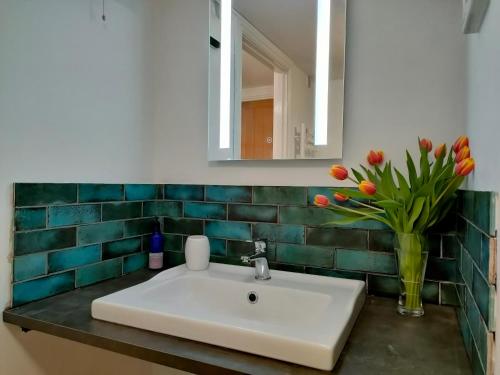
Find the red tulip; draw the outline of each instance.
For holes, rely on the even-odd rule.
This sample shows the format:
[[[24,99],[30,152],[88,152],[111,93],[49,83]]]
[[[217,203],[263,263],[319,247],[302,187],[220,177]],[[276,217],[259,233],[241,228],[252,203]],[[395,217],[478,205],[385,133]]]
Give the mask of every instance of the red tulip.
[[[373,182],[367,180],[363,180],[358,186],[359,190],[363,193],[367,195],[374,195],[376,192],[377,191],[376,186]]]
[[[367,160],[369,164],[373,166],[382,164],[382,163],[384,160],[384,155],[383,151],[379,150],[379,151],[370,150],[370,151],[367,156]]]
[[[340,165],[332,165],[330,171],[330,175],[335,178],[339,180],[345,180],[348,176],[348,172],[346,168],[344,166]]]
[[[316,195],[314,199],[314,204],[319,207],[328,207],[330,203],[330,202],[329,198],[324,195]]]
[[[473,158],[466,158],[457,164],[455,168],[455,173],[459,176],[467,176],[475,167],[475,162]]]
[[[452,148],[455,153],[458,153],[460,150],[461,149],[466,146],[469,146],[469,140],[467,136],[460,136],[455,142]]]
[[[339,202],[345,202],[349,200],[349,197],[347,195],[337,192],[335,193],[334,194],[334,199]]]
[[[468,146],[464,146],[456,153],[455,162],[458,163],[468,158],[470,158],[470,150]]]
[[[433,148],[432,143],[430,139],[429,139],[424,138],[419,141],[420,148],[422,151],[426,150],[424,151],[430,152],[432,149]]]
[[[434,155],[436,159],[437,159],[444,156],[447,153],[446,144],[440,144],[435,150],[435,151]]]

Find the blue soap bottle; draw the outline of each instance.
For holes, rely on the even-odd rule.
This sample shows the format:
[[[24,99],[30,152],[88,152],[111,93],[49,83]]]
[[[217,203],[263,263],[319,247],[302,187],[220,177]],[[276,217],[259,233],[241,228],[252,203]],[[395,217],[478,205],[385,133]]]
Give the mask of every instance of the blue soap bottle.
[[[161,230],[160,222],[156,218],[154,224],[153,232],[150,238],[149,268],[153,270],[161,269],[163,266],[163,255],[164,241],[164,237]]]

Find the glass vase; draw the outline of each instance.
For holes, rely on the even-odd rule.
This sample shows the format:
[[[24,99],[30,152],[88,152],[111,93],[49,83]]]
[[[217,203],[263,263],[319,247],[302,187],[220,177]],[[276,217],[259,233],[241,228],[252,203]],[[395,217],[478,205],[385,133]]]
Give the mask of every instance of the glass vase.
[[[422,304],[422,290],[428,256],[426,237],[421,234],[411,233],[397,233],[395,240],[395,251],[396,255],[400,289],[400,293],[397,311],[402,315],[416,317],[424,316],[424,310]]]

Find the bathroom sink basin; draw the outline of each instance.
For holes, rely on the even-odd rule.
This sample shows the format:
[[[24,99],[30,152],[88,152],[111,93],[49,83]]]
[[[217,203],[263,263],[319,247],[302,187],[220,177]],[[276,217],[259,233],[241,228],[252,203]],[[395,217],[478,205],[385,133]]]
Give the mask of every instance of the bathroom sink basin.
[[[254,280],[254,268],[211,263],[207,271],[189,271],[184,264],[164,271],[146,282],[94,300],[92,304],[92,314],[93,318],[203,342],[325,370],[331,370],[338,358],[364,302],[364,282],[344,279],[294,273],[272,270],[270,280],[262,281]]]

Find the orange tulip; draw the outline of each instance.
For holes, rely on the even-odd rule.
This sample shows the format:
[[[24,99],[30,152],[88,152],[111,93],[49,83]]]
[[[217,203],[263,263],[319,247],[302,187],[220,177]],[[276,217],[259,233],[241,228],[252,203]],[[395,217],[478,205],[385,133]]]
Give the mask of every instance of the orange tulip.
[[[319,207],[328,207],[330,203],[330,202],[329,198],[324,195],[316,195],[314,199],[314,204]]]
[[[384,155],[383,151],[379,150],[379,151],[370,150],[370,151],[367,156],[367,160],[369,164],[373,166],[382,164],[382,163],[384,160]]]
[[[377,191],[376,186],[373,182],[367,180],[363,180],[358,186],[359,190],[363,193],[367,195],[374,195],[376,192]]]
[[[437,159],[444,156],[447,153],[446,144],[440,144],[435,150],[435,151],[434,155],[436,159]]]
[[[461,149],[466,146],[469,146],[469,140],[467,136],[460,136],[455,142],[452,148],[455,153],[458,153],[460,150]]]
[[[475,162],[473,158],[466,158],[457,164],[455,169],[455,173],[459,176],[467,176],[470,172],[474,170],[475,166]]]
[[[348,172],[347,170],[344,166],[340,165],[332,165],[331,169],[330,170],[330,175],[335,178],[339,180],[345,180],[348,176]]]
[[[334,194],[334,199],[339,202],[345,202],[349,200],[349,197],[347,195],[337,192],[335,193]]]
[[[429,139],[424,138],[419,141],[420,148],[423,152],[424,150],[428,152],[430,152],[431,151],[433,147],[432,145],[432,141]]]
[[[470,158],[470,150],[468,146],[464,146],[456,153],[455,162],[458,163],[468,158]]]

